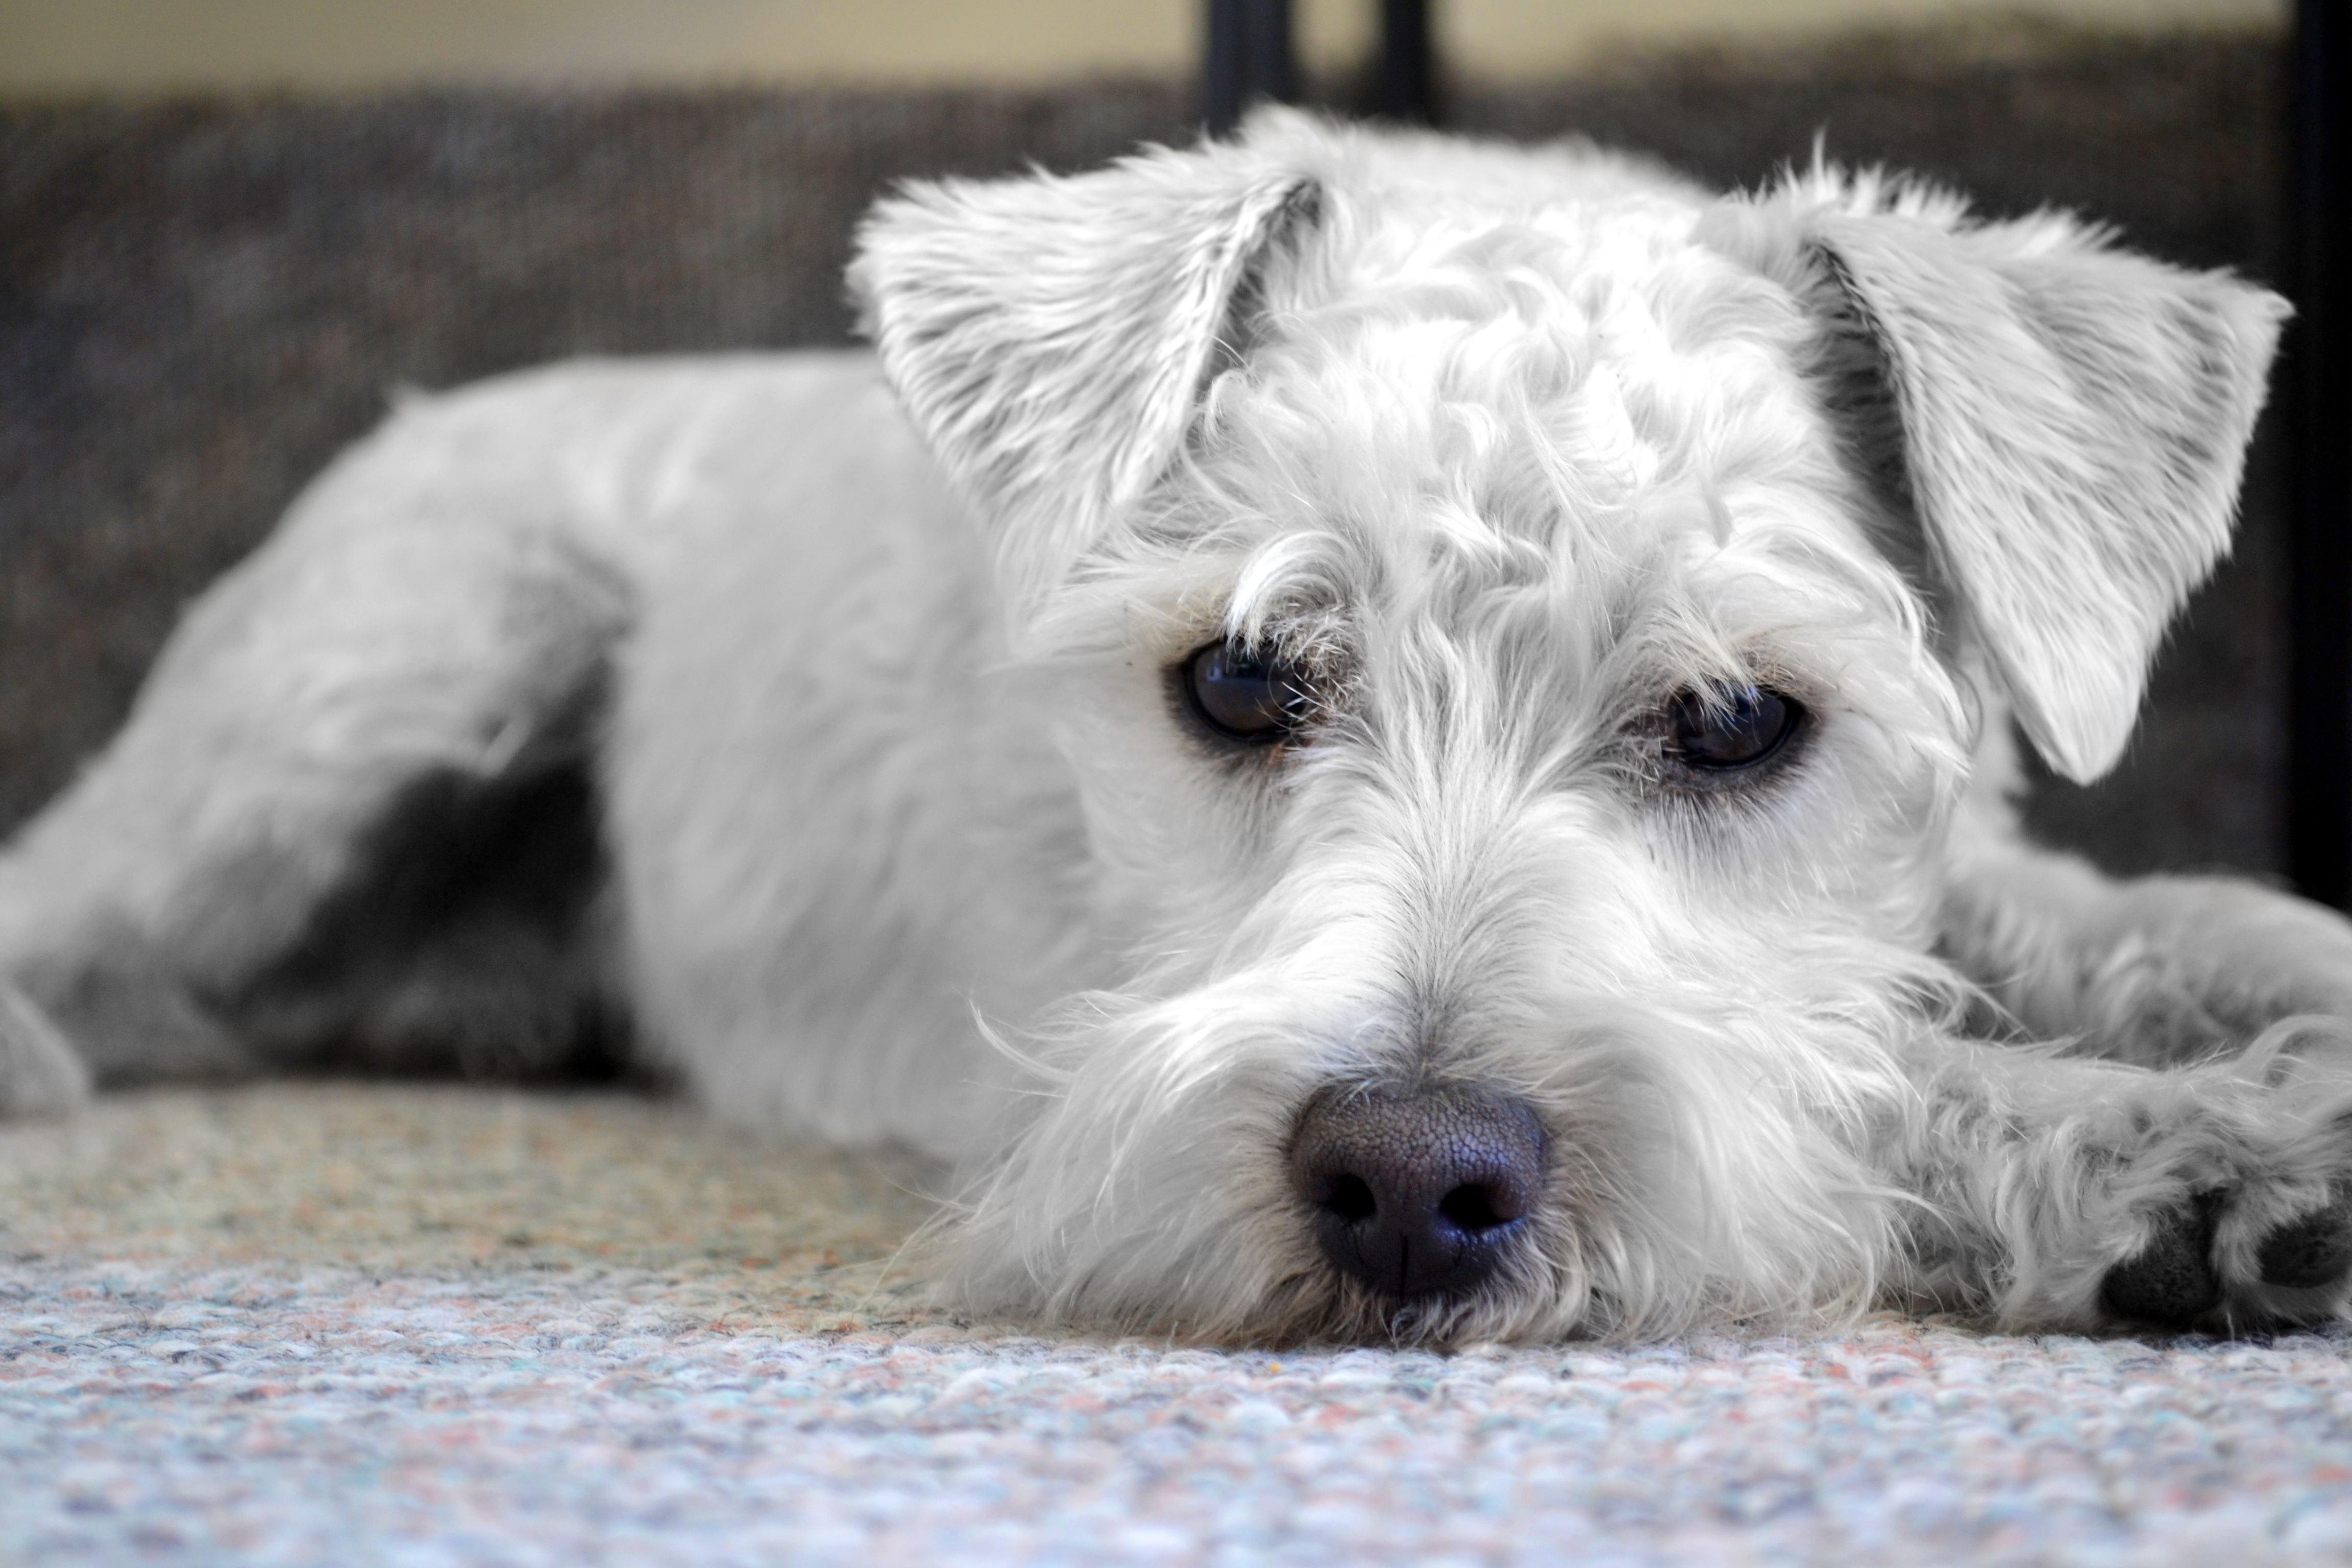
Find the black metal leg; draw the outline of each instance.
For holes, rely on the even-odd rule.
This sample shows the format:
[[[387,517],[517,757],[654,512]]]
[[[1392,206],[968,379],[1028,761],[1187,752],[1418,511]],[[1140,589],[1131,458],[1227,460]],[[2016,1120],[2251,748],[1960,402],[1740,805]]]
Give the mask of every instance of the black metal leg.
[[[2305,895],[2342,908],[2352,894],[2352,9],[2341,0],[2299,0],[2294,44],[2288,279],[2299,312],[2288,333],[2282,387],[2291,447],[2291,666],[2288,724],[2288,869]]]
[[[1382,47],[1370,106],[1371,112],[1396,121],[1434,125],[1438,119],[1431,30],[1430,0],[1381,0]]]
[[[1203,75],[1203,118],[1212,135],[1229,133],[1248,106],[1259,100],[1293,101],[1297,98],[1290,0],[1208,0],[1206,50]]]

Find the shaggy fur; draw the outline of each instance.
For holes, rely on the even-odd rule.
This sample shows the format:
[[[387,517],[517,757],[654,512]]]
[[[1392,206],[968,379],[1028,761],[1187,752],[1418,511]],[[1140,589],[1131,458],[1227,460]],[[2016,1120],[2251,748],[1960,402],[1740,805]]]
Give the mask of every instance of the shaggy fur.
[[[917,186],[875,208],[852,277],[877,353],[561,366],[410,405],[310,489],[273,541],[192,611],[118,742],[0,860],[0,1100],[29,1112],[102,1081],[232,1069],[342,1038],[375,1054],[499,1020],[527,1041],[625,1010],[638,1044],[723,1116],[844,1140],[899,1140],[962,1162],[969,1184],[946,1236],[951,1290],[976,1307],[1189,1335],[1485,1339],[1668,1332],[1707,1319],[1790,1320],[1889,1300],[2022,1327],[2257,1326],[2333,1316],[2352,1291],[2352,926],[2254,887],[2182,879],[2118,884],[2019,839],[2010,715],[2059,772],[2093,778],[2122,751],[2164,624],[2220,553],[2283,305],[2258,289],[2133,258],[2063,216],[1980,225],[1942,193],[1823,168],[1727,198],[1586,146],[1513,151],[1265,115],[1236,142],[1145,154],[1087,176]],[[1291,1162],[1302,1125],[1333,1097],[1513,1105],[1540,1129],[1540,1195],[1491,1274],[1402,1300],[1333,1266]],[[579,896],[502,898],[507,872],[432,881],[442,938],[333,974],[289,958],[417,840],[384,830],[418,799],[514,798],[585,768],[610,867]],[[1186,661],[1220,643],[1293,672],[1302,704],[1276,744],[1235,744],[1187,706]],[[1695,770],[1678,730],[1756,687],[1801,703],[1803,721],[1767,766]]]

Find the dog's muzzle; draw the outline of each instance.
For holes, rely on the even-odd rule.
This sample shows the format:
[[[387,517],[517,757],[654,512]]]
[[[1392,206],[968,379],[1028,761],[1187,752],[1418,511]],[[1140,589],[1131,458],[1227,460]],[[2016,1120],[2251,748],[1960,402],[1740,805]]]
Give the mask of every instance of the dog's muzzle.
[[[1310,1102],[1300,1120],[1291,1149],[1291,1173],[1319,1246],[1331,1266],[1383,1296],[1401,1302],[1464,1297],[1486,1280],[1527,1237],[1543,1190],[1543,1131],[1534,1113],[1517,1101],[1464,1093],[1399,1094],[1368,1090],[1326,1092]]]

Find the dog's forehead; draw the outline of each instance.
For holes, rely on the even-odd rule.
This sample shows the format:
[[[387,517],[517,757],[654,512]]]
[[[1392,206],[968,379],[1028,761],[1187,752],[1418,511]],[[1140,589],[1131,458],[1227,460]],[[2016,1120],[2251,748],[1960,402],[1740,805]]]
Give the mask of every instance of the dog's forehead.
[[[1267,327],[1246,368],[1213,390],[1205,454],[1221,492],[1250,501],[1237,542],[1259,547],[1303,531],[1355,532],[1426,560],[1476,557],[1481,578],[1576,575],[1588,601],[1605,573],[1624,580],[1668,556],[1714,556],[1785,543],[1789,526],[1859,542],[1836,441],[1804,369],[1814,327],[1786,289],[1702,244],[1696,234],[1707,197],[1612,160],[1538,163],[1500,160],[1504,174],[1481,184],[1477,164],[1444,163],[1335,195],[1314,236],[1275,267],[1265,282]]]

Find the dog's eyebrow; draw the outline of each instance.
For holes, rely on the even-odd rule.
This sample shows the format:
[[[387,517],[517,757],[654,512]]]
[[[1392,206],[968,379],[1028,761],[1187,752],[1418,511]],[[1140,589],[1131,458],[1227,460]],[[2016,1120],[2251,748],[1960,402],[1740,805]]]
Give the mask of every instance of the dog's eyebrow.
[[[1327,616],[1363,589],[1364,553],[1336,529],[1314,529],[1282,534],[1260,546],[1244,560],[1228,599],[1225,622],[1233,630],[1255,635],[1283,618],[1297,618],[1301,614]]]

